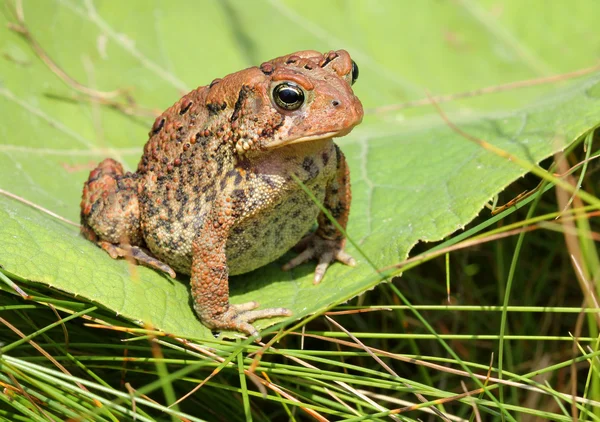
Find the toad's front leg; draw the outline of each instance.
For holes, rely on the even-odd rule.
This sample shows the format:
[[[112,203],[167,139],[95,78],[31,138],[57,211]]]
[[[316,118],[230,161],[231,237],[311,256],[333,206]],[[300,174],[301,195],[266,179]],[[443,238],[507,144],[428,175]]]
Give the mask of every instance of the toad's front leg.
[[[296,245],[295,249],[300,251],[299,255],[283,266],[283,270],[288,270],[315,257],[318,262],[314,276],[314,284],[320,283],[330,263],[334,261],[339,261],[350,266],[356,266],[354,258],[344,251],[346,240],[343,234],[322,211],[318,217],[318,229],[304,238]],[[324,206],[341,227],[345,230],[348,220],[351,201],[350,175],[348,166],[344,156],[339,147],[335,145],[337,164],[336,174],[332,181],[327,186]]]
[[[195,310],[201,321],[208,327],[215,330],[233,330],[243,332],[250,336],[259,337],[258,332],[251,323],[258,319],[292,315],[291,311],[284,308],[271,308],[260,310],[252,310],[260,305],[254,301],[236,305],[229,304],[229,288],[228,283],[229,273],[226,258],[226,244],[235,215],[233,201],[229,197],[215,203],[212,210],[207,215],[200,233],[193,243],[193,252],[191,274],[191,291]]]

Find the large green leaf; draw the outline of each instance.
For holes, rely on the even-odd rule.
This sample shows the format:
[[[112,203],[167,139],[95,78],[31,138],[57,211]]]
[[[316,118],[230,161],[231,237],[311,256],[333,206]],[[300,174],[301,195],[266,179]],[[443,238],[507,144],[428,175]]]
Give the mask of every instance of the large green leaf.
[[[426,89],[436,93],[456,92],[509,81],[553,74],[591,65],[600,44],[593,13],[594,2],[528,2],[528,7],[544,14],[525,13],[521,1],[505,2],[500,9],[494,2],[456,2],[350,1],[344,2],[256,0],[149,2],[145,0],[122,2],[62,1],[24,2],[25,20],[32,33],[53,60],[73,78],[98,90],[126,89],[139,107],[163,110],[189,89],[223,75],[291,51],[310,48],[326,51],[333,48],[348,48],[362,70],[355,90],[367,108],[423,97]],[[430,108],[402,113],[368,114],[364,123],[349,136],[338,141],[350,161],[354,196],[348,232],[379,268],[403,260],[417,240],[438,240],[468,223],[491,197],[525,172],[522,168],[481,148],[452,132]],[[131,169],[136,167],[152,118],[131,117],[96,102],[84,100],[55,76],[35,55],[24,40],[6,28],[7,17],[0,32],[0,111],[0,187],[75,221],[78,217],[81,188],[91,167],[106,156],[114,156]],[[173,280],[149,269],[110,259],[106,253],[79,237],[76,229],[15,200],[0,196],[0,266],[16,279],[43,283],[65,292],[89,299],[117,313],[179,335],[202,337],[210,334],[196,319],[189,305],[187,279]],[[449,104],[452,119],[470,133],[534,163],[571,143],[598,123],[600,110],[600,76],[596,75],[568,86],[549,86]],[[320,286],[312,286],[312,263],[287,273],[278,269],[292,254],[252,273],[231,278],[233,303],[256,299],[264,306],[286,306],[298,317],[322,310],[333,303],[347,300],[371,286],[377,275],[352,246],[348,247],[360,263],[353,269],[335,263]]]

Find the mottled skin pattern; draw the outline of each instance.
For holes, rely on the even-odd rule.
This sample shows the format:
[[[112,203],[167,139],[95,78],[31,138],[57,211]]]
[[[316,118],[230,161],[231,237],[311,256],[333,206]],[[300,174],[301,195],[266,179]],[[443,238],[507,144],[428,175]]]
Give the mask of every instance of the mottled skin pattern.
[[[329,211],[342,227],[346,228],[351,198],[349,172],[344,156],[332,139],[346,134],[362,120],[363,108],[351,87],[359,72],[345,50],[323,54],[313,51],[297,52],[227,76],[190,92],[156,119],[136,173],[124,173],[121,164],[107,158],[92,172],[84,187],[81,209],[82,234],[106,250],[113,258],[125,257],[175,276],[175,271],[191,275],[191,291],[196,312],[203,323],[211,329],[241,331],[249,335],[258,335],[251,323],[255,319],[291,315],[290,311],[283,308],[252,310],[259,305],[254,302],[238,305],[229,304],[228,276],[252,271],[278,258],[297,243],[302,252],[283,268],[288,269],[315,257],[318,261],[314,282],[320,282],[328,265],[336,259],[350,266],[356,263],[344,250],[345,239],[291,176],[296,175]],[[305,237],[316,219],[319,225],[316,232]]]

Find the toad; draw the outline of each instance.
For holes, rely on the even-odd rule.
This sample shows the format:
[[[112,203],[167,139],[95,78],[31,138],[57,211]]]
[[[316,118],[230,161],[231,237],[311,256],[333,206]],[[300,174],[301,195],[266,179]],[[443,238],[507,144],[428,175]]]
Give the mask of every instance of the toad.
[[[188,93],[155,120],[136,172],[125,172],[119,163],[110,158],[103,161],[92,171],[84,185],[81,207],[82,235],[108,252],[112,258],[125,257],[175,277],[177,272],[190,275],[193,306],[201,322],[213,330],[236,330],[251,336],[259,336],[252,323],[257,319],[292,315],[286,308],[256,309],[259,303],[229,304],[229,275],[246,273],[277,259],[296,244],[301,252],[284,266],[285,271],[311,259],[317,259],[314,282],[320,282],[331,262],[338,261],[354,267],[355,261],[344,249],[346,239],[303,188],[307,188],[343,229],[347,224],[351,199],[349,172],[345,157],[332,139],[346,135],[363,119],[363,107],[351,88],[358,76],[358,68],[345,50],[323,53],[302,50],[215,80]],[[319,227],[312,233],[308,233],[316,220]]]

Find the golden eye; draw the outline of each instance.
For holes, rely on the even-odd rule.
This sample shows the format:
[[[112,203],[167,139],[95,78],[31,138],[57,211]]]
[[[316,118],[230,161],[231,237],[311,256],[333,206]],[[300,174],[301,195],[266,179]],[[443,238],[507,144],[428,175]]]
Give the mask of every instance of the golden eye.
[[[290,82],[284,82],[274,87],[273,92],[273,98],[276,104],[280,107],[287,110],[296,110],[303,105],[305,97],[303,90],[295,84]]]
[[[359,69],[357,65],[353,60],[352,62],[352,70],[351,72],[352,76],[351,85],[353,85],[356,81],[358,79],[359,73]]]

